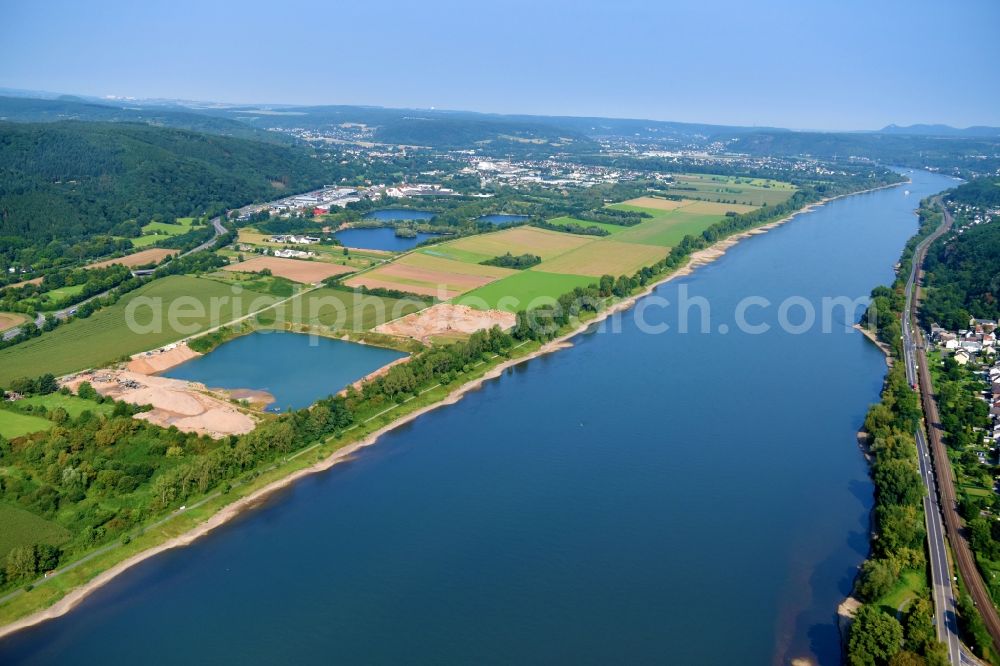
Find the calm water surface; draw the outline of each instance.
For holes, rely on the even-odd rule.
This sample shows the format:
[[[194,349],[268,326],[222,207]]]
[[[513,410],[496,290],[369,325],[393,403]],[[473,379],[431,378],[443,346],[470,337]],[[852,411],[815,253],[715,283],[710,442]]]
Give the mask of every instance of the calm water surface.
[[[165,371],[164,376],[202,383],[211,388],[263,390],[276,398],[270,407],[275,410],[297,409],[305,407],[339,390],[391,362],[406,355],[398,351],[327,338],[280,331],[264,331],[251,333],[224,343],[211,352]]]
[[[487,222],[494,225],[500,226],[529,219],[529,216],[524,215],[502,214],[494,214],[490,215],[482,216],[477,221]]]
[[[350,248],[394,251],[398,252],[409,250],[423,241],[438,235],[419,232],[412,238],[404,238],[396,236],[394,228],[388,227],[379,228],[368,228],[348,229],[336,232],[335,237],[345,246]]]
[[[655,295],[676,304],[684,290],[711,303],[711,333],[677,334],[677,311],[649,298],[611,330],[578,335],[572,348],[514,368],[452,406],[441,408],[392,433],[350,462],[308,479],[189,547],[164,554],[124,574],[63,617],[0,642],[0,663],[127,664],[224,663],[644,664],[767,664],[810,656],[824,664],[840,663],[834,607],[848,592],[857,567],[866,554],[872,489],[855,437],[868,405],[876,400],[886,368],[879,352],[850,327],[858,313],[836,315],[830,332],[783,333],[776,330],[777,304],[792,295],[817,303],[824,296],[864,297],[875,284],[888,282],[904,241],[915,232],[917,200],[953,184],[944,177],[916,172],[908,197],[898,188],[842,199],[735,247],[722,260],[658,289]],[[762,296],[775,305],[748,311],[747,319],[774,327],[765,335],[737,333],[732,312],[745,296]],[[648,322],[672,326],[659,336],[643,333],[632,316],[640,310]]]
[[[433,212],[425,211],[402,209],[380,209],[371,212],[365,215],[365,219],[373,219],[381,221],[403,221],[408,220],[427,221],[432,219],[435,215]]]

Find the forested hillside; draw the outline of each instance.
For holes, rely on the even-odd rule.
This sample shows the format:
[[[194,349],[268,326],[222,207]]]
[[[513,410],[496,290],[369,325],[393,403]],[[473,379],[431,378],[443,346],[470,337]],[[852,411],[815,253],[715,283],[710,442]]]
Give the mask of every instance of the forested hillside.
[[[277,197],[284,193],[324,184],[332,177],[331,169],[303,149],[239,139],[130,123],[90,123],[71,121],[39,124],[0,123],[0,244],[8,261],[31,260],[41,256],[90,255],[95,235],[131,236],[137,233],[137,226],[154,219],[168,220]]]
[[[1000,181],[987,178],[983,178],[966,183],[952,191],[947,196],[948,201],[958,204],[989,208],[1000,207]]]
[[[458,116],[429,115],[424,117],[407,117],[390,122],[379,128],[375,135],[377,140],[388,143],[409,144],[454,149],[476,146],[486,149],[502,146],[504,150],[530,154],[534,148],[542,155],[548,155],[554,147],[564,151],[598,150],[597,144],[579,133],[546,123],[473,118]]]
[[[927,322],[935,322],[949,329],[965,328],[970,317],[993,319],[1000,317],[1000,219],[989,223],[967,227],[963,232],[937,241],[929,250],[926,261],[928,293],[923,308],[923,316]],[[1000,204],[1000,186],[996,182],[982,180],[968,183],[954,190],[948,197],[950,201],[988,207]]]

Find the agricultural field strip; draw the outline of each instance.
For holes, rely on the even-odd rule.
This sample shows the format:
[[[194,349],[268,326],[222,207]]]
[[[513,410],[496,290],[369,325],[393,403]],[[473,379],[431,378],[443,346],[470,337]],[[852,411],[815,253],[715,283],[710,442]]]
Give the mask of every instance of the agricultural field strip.
[[[310,286],[296,294],[269,304],[244,315],[179,339],[174,338],[170,342],[175,343],[186,342],[206,334],[214,332],[220,329],[246,320],[270,309],[281,305],[292,299],[310,292],[321,287],[317,286]],[[141,350],[135,352],[129,355],[139,354],[161,348],[165,344],[170,343],[162,341],[154,346]],[[70,376],[82,371],[79,369],[69,372],[63,373],[62,376]],[[60,329],[57,329],[53,334],[58,334]],[[43,370],[39,369],[35,374],[39,374]],[[43,338],[35,338],[41,341]]]

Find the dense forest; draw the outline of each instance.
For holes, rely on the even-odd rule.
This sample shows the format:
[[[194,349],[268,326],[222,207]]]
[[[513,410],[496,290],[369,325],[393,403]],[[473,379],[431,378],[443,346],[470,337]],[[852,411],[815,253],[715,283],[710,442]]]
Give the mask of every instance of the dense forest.
[[[997,319],[1000,315],[1000,223],[991,223],[966,227],[962,233],[946,235],[933,244],[928,252],[925,265],[927,292],[921,315],[925,323],[933,322],[952,330],[967,327],[970,318]],[[995,182],[973,181],[954,190],[949,196],[949,201],[965,203],[977,206],[993,206],[990,202],[1000,200],[1000,187]]]
[[[983,208],[995,208],[1000,207],[1000,181],[989,178],[984,178],[971,181],[960,186],[951,191],[946,197],[949,202]]]
[[[334,170],[306,150],[267,143],[129,123],[91,123],[69,122],[0,125],[0,263],[32,263],[40,258],[98,256],[107,250],[106,236],[135,236],[138,226],[152,220],[172,221],[177,217],[202,214],[325,184]]]

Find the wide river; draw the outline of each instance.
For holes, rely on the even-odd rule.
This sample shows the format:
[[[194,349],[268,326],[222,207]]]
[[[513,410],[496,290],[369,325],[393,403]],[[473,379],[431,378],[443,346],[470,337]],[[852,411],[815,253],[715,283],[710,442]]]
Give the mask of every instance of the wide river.
[[[655,296],[623,316],[619,325],[579,335],[572,348],[520,365],[462,399],[393,432],[350,462],[308,478],[187,548],[164,553],[122,575],[67,615],[0,642],[0,663],[121,664],[233,663],[636,664],[771,664],[802,657],[826,664],[840,663],[835,613],[867,551],[872,488],[855,436],[869,405],[876,400],[885,371],[882,355],[851,327],[858,313],[835,309],[823,333],[822,297],[865,297],[874,285],[892,280],[892,266],[917,226],[913,211],[920,199],[954,184],[945,177],[917,172],[909,185],[841,199],[734,247],[719,261],[657,289]],[[817,323],[804,333],[779,330],[779,305],[800,296],[817,309]],[[710,303],[710,332],[679,333],[678,302],[683,295]],[[740,331],[734,314],[741,299],[758,297],[744,315],[751,324],[770,324],[767,334]],[[648,324],[668,323],[671,330],[656,335],[635,321],[639,311]],[[790,301],[792,324],[803,321],[802,301]],[[699,310],[693,306],[689,323],[700,325]]]

